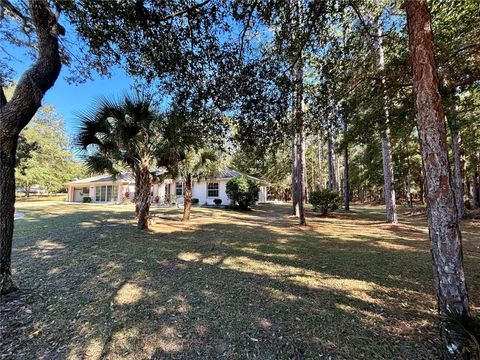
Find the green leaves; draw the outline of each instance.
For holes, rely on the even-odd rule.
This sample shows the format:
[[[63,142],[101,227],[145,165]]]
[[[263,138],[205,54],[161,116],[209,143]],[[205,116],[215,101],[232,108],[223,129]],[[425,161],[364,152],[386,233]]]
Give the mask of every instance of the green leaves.
[[[16,179],[18,186],[27,189],[36,184],[40,185],[41,188],[50,191],[55,192],[65,188],[65,183],[72,180],[82,174],[84,170],[74,157],[71,149],[71,145],[65,131],[63,120],[56,112],[54,106],[44,106],[22,132],[17,154]]]

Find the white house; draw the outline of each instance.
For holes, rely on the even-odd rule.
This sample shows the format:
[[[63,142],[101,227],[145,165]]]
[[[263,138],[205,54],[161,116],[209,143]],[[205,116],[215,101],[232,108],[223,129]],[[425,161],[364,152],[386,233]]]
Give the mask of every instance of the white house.
[[[68,201],[73,202],[83,202],[85,197],[90,197],[92,202],[116,203],[123,203],[127,197],[132,199],[135,191],[135,180],[132,173],[122,173],[114,177],[110,175],[102,175],[73,181],[68,183]],[[226,193],[226,184],[230,179],[241,176],[245,176],[258,181],[260,185],[259,198],[258,203],[266,202],[267,198],[267,182],[263,180],[247,175],[231,169],[227,169],[216,174],[212,179],[193,182],[192,193],[192,197],[198,199],[200,205],[206,204],[213,205],[215,199],[222,199],[222,205],[230,205],[230,200]],[[151,203],[168,204],[174,202],[183,204],[184,184],[183,179],[179,178],[175,179],[166,178],[163,182],[154,182],[152,186],[151,197]]]

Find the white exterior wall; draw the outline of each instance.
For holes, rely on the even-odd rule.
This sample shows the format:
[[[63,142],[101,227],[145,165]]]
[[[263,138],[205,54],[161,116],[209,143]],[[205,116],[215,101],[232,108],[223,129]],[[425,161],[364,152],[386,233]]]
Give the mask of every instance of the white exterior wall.
[[[222,206],[230,205],[231,201],[226,194],[226,185],[229,179],[223,179],[219,180],[203,181],[198,182],[194,181],[192,191],[192,198],[199,198],[199,205],[214,205],[214,199],[218,198],[222,200]],[[75,195],[75,188],[89,187],[89,195],[94,203],[96,192],[95,187],[100,186],[111,185],[118,186],[118,198],[115,203],[124,203],[124,194],[128,191],[130,194],[129,199],[132,200],[134,196],[135,188],[134,184],[111,182],[109,183],[99,183],[71,184],[68,189],[69,191],[68,197],[69,201],[82,202],[83,196],[80,198]],[[163,204],[165,201],[165,184],[170,183],[171,185],[171,193],[172,199],[175,195],[175,189],[176,181],[172,181],[171,179],[168,179],[163,182],[152,186],[153,195],[151,200],[153,205],[155,203],[154,199],[158,195],[160,198],[159,204]],[[215,182],[219,184],[219,192],[218,197],[207,197],[207,182]],[[258,203],[266,202],[267,198],[267,186],[260,186],[259,197]],[[183,203],[183,199],[178,197],[176,202]]]
[[[192,197],[197,199],[198,197],[200,206],[206,203],[209,205],[214,205],[214,198],[218,198],[222,200],[222,205],[230,205],[230,200],[226,194],[226,185],[227,181],[223,180],[214,180],[210,181],[193,182]],[[219,183],[219,197],[207,197],[207,182],[215,182]]]
[[[262,185],[261,187],[260,185],[259,196],[258,203],[266,203],[267,201],[267,186]]]

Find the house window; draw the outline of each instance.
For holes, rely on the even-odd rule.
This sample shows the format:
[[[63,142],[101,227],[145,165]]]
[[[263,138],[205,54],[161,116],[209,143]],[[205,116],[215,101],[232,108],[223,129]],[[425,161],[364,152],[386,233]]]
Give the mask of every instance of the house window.
[[[82,190],[82,194],[84,195],[88,195],[89,193],[89,188],[87,187],[83,187]]]
[[[184,194],[184,183],[182,182],[177,182],[176,185],[176,195],[179,196],[183,196]]]
[[[109,202],[114,201],[117,199],[118,195],[118,187],[116,186],[97,186],[95,189],[95,200],[98,202]]]
[[[218,197],[219,195],[219,183],[208,183],[207,186],[207,197]]]

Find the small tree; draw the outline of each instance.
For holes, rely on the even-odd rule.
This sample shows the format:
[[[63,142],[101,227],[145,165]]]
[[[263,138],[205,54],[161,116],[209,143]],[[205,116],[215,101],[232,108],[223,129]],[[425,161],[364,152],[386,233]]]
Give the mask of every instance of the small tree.
[[[213,176],[222,167],[220,157],[216,151],[205,149],[201,149],[196,151],[194,150],[187,151],[184,159],[170,167],[172,173],[182,176],[185,180],[184,205],[183,221],[189,221],[191,206],[193,202],[192,195],[193,180],[205,179]]]
[[[313,205],[314,211],[319,211],[323,215],[327,214],[328,211],[334,211],[338,208],[340,199],[339,193],[336,191],[328,189],[321,190],[315,190],[310,193],[309,201]]]
[[[237,207],[240,209],[246,210],[258,200],[259,186],[258,182],[254,180],[247,177],[237,177],[228,181],[226,186],[226,190],[227,196],[231,199],[233,207]]]
[[[139,229],[148,229],[148,221],[150,205],[151,184],[153,179],[153,173],[151,168],[154,164],[159,146],[163,140],[162,133],[163,125],[162,118],[152,110],[150,101],[142,99],[133,99],[126,97],[123,102],[119,103],[107,100],[102,100],[98,108],[91,112],[83,115],[81,128],[78,138],[78,144],[85,150],[89,149],[93,151],[86,156],[86,163],[90,170],[94,172],[107,171],[114,175],[120,173],[122,165],[130,167],[135,176],[135,201]]]

